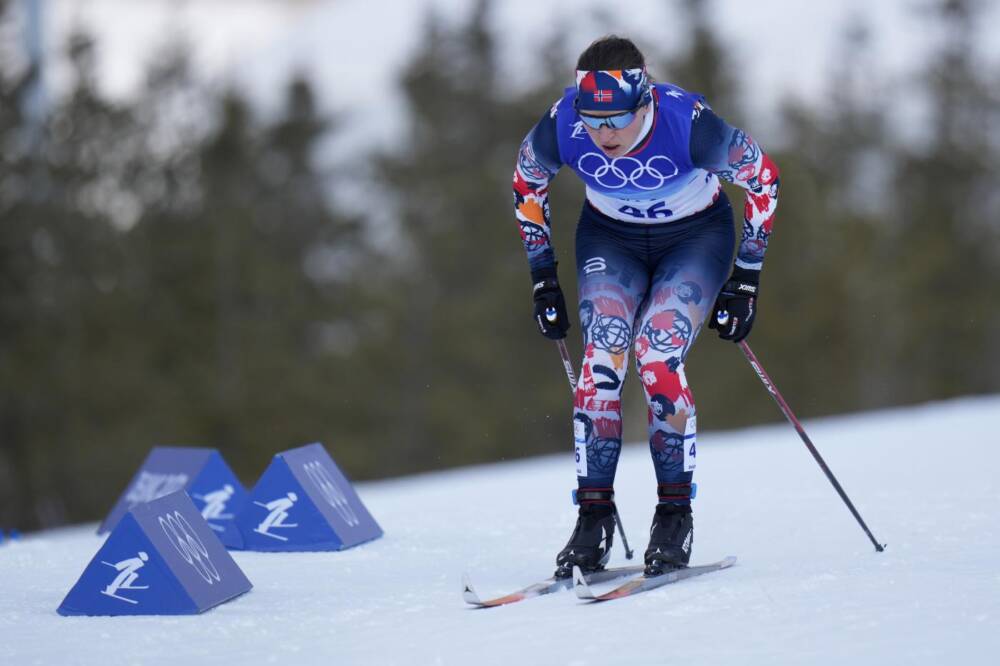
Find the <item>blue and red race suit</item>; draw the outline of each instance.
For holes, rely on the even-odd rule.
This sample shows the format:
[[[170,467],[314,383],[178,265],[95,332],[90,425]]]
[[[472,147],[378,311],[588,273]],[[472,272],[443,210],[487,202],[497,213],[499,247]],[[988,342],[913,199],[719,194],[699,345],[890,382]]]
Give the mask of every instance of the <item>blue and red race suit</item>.
[[[573,106],[577,88],[569,88],[524,138],[514,173],[515,212],[533,276],[555,270],[556,259],[552,246],[548,194],[549,182],[564,164],[574,171],[586,185],[586,198],[576,235],[579,311],[584,340],[584,358],[574,400],[574,427],[580,487],[611,487],[621,446],[620,397],[630,348],[634,347],[636,365],[648,398],[649,445],[659,483],[690,485],[697,454],[695,404],[684,374],[684,361],[733,265],[734,230],[731,209],[719,182],[720,178],[746,189],[742,237],[737,250],[735,266],[760,271],[773,223],[779,185],[778,168],[747,133],[728,124],[713,112],[702,97],[669,84],[652,85],[652,113],[647,113],[635,144],[626,155],[609,159],[591,139]]]
[[[773,222],[779,184],[778,169],[748,133],[729,125],[712,111],[701,96],[668,84],[653,84],[654,113],[646,115],[647,128],[641,133],[639,143],[625,156],[612,159],[605,157],[588,135],[573,106],[577,88],[571,86],[531,130],[521,144],[513,181],[516,216],[532,270],[556,264],[551,242],[548,190],[550,181],[564,164],[573,170],[586,185],[587,200],[604,215],[625,222],[657,224],[673,221],[708,208],[720,192],[718,177],[746,189],[743,234],[735,265],[755,271],[761,268]]]

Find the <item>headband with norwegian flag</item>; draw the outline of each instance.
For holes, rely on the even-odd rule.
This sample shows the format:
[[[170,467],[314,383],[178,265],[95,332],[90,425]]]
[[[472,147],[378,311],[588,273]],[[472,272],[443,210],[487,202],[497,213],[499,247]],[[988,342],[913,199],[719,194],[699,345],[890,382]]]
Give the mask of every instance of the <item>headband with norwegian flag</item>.
[[[635,109],[649,100],[649,85],[645,67],[622,70],[576,70],[577,92],[576,109],[586,111],[623,111]]]

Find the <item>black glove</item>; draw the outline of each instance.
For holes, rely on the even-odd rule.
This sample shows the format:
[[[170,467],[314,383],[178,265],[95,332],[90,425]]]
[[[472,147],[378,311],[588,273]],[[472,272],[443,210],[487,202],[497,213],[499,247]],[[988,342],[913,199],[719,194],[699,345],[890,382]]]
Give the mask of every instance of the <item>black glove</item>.
[[[709,328],[717,329],[720,338],[738,343],[748,336],[752,328],[756,312],[756,298],[758,293],[760,271],[734,267],[732,275],[722,288],[716,300],[714,311],[710,316]]]
[[[558,282],[555,268],[548,268],[532,272],[534,308],[534,317],[542,334],[549,339],[556,340],[565,338],[570,325],[563,294]]]

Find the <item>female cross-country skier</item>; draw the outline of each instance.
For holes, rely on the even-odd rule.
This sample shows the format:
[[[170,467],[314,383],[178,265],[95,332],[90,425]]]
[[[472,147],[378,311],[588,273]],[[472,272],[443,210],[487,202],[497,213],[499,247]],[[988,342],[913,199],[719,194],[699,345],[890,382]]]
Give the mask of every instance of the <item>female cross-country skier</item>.
[[[636,366],[648,400],[649,444],[658,484],[649,543],[644,556],[647,576],[688,565],[693,539],[691,507],[696,431],[695,403],[685,378],[684,361],[706,318],[722,339],[739,342],[749,334],[754,321],[759,277],[777,202],[778,169],[745,131],[730,126],[711,109],[703,97],[670,84],[650,82],[643,55],[630,40],[610,35],[593,43],[578,58],[576,80],[527,135],[520,148],[514,175],[515,210],[531,271],[535,320],[545,338],[564,339],[570,325],[550,237],[548,185],[562,165],[571,168],[586,184],[586,197],[575,234],[579,311],[585,352],[574,401],[573,423],[577,462],[579,518],[567,545],[557,556],[556,577],[569,577],[575,564],[585,572],[602,568],[609,559],[617,515],[613,499],[613,484],[622,438],[620,399],[630,348],[634,348]],[[718,178],[747,189],[741,238],[734,262],[735,233],[732,210]],[[716,321],[716,312],[729,313],[723,324]]]

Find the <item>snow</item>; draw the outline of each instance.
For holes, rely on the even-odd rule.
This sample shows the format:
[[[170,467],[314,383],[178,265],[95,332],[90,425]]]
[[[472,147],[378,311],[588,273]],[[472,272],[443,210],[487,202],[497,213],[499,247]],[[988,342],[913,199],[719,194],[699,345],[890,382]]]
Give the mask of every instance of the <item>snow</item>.
[[[709,432],[700,436],[694,562],[739,555],[736,567],[627,599],[590,607],[566,592],[495,609],[471,610],[461,600],[461,574],[468,570],[480,595],[493,596],[550,575],[555,555],[571,532],[576,510],[568,503],[575,470],[569,454],[358,485],[362,498],[387,533],[383,539],[342,553],[296,554],[232,553],[256,587],[248,594],[196,617],[63,618],[54,611],[102,542],[89,525],[42,533],[0,546],[0,664],[645,664],[681,661],[691,664],[903,664],[989,663],[1000,648],[1000,523],[998,519],[1000,395],[806,422],[806,429],[878,538],[889,544],[885,553],[877,554],[787,423],[730,432]],[[616,485],[621,513],[634,547],[641,553],[654,498],[654,479],[644,445],[624,450]],[[618,546],[611,565],[627,564]]]

